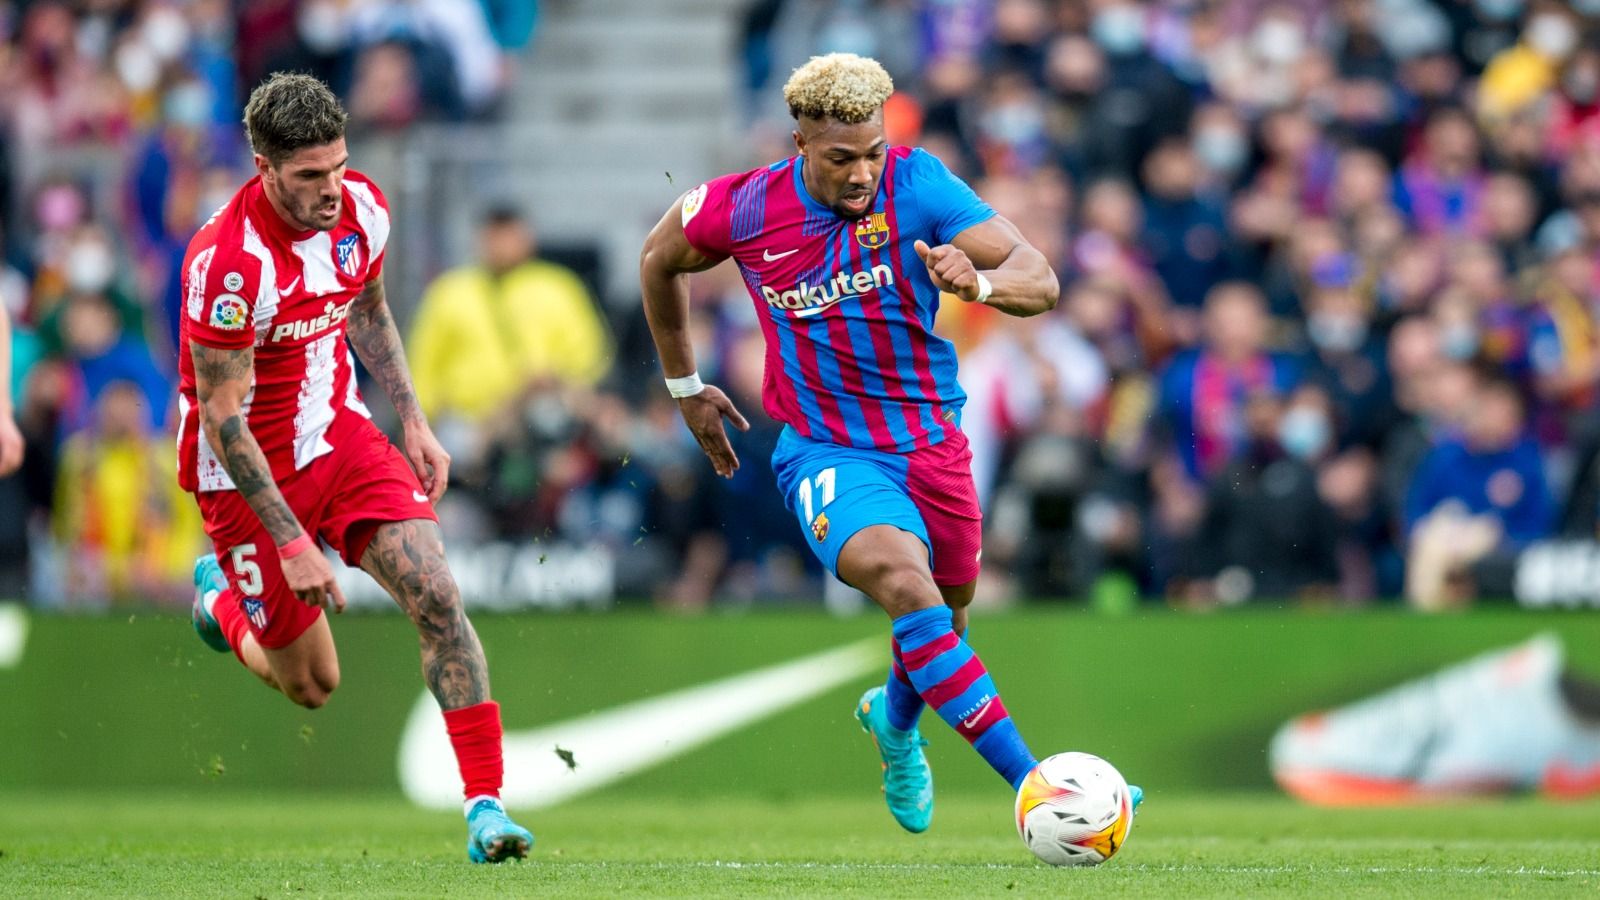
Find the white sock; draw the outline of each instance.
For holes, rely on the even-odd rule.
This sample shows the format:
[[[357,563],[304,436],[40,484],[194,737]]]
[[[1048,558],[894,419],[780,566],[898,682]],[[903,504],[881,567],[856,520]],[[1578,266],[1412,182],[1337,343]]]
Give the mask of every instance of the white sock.
[[[201,598],[202,605],[206,613],[215,619],[214,606],[221,591],[216,590],[212,590],[204,593]]]
[[[471,811],[478,803],[486,800],[491,801],[499,808],[503,811],[503,806],[499,798],[489,795],[477,795],[479,796],[470,797],[465,800],[463,805],[464,815],[470,815]]]

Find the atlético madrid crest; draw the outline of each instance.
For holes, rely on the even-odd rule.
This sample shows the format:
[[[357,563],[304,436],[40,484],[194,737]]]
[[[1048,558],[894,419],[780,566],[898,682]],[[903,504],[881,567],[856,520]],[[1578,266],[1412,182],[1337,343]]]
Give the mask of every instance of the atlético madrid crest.
[[[335,246],[337,262],[340,270],[348,277],[353,278],[357,277],[361,264],[361,258],[359,246],[360,234],[352,233],[340,239]]]
[[[887,245],[889,238],[889,227],[886,220],[886,214],[881,212],[871,214],[859,222],[855,231],[855,236],[859,244],[868,249],[877,249]]]

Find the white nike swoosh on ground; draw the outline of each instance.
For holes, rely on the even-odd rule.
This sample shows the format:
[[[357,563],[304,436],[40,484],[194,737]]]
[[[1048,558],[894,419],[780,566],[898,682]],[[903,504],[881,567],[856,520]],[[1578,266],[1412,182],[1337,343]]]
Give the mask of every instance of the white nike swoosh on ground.
[[[763,257],[764,261],[771,262],[781,259],[798,252],[798,248],[794,248],[780,253],[775,254],[765,250],[763,252]]]
[[[884,666],[881,639],[872,638],[790,661],[529,730],[504,734],[505,783],[501,796],[508,806],[530,808],[549,806],[641,772],[753,722],[762,720]],[[425,691],[412,709],[401,739],[398,763],[400,784],[407,797],[417,805],[435,809],[460,810],[463,786],[439,709],[432,695]],[[578,767],[571,771],[553,751],[557,745],[572,752]]]
[[[21,605],[12,603],[0,603],[0,669],[16,668],[22,660],[29,624],[26,612]]]

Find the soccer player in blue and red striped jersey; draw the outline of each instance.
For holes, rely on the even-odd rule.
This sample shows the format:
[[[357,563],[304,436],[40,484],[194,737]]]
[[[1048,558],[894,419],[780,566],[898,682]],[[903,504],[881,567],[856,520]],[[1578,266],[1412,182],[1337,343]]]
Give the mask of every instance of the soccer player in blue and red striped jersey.
[[[780,488],[819,558],[837,577],[873,598],[892,619],[893,662],[887,683],[865,694],[855,712],[883,757],[885,797],[896,820],[913,833],[927,829],[932,811],[932,782],[916,723],[925,704],[960,733],[1014,789],[1036,764],[983,664],[962,637],[979,570],[981,519],[960,419],[965,396],[957,381],[955,348],[932,331],[942,292],[1022,317],[1045,312],[1057,303],[1058,282],[1046,259],[934,157],[918,149],[887,146],[882,109],[893,84],[879,63],[849,53],[816,57],[793,73],[783,92],[796,122],[796,155],[771,165],[709,181],[682,196],[651,231],[641,258],[641,282],[646,313],[671,391],[688,426],[721,476],[730,477],[740,464],[724,432],[723,417],[742,429],[749,426],[722,391],[699,381],[688,329],[688,275],[733,258],[757,308],[766,343],[763,406],[785,427],[772,461]]]

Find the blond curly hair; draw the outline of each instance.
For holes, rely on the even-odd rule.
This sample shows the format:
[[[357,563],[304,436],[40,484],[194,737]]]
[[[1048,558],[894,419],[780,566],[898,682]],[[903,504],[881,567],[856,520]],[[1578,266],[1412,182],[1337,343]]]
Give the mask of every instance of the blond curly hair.
[[[783,94],[793,118],[831,118],[846,124],[855,124],[867,121],[881,108],[894,90],[891,77],[876,60],[849,53],[833,53],[814,57],[794,71],[784,86]]]

